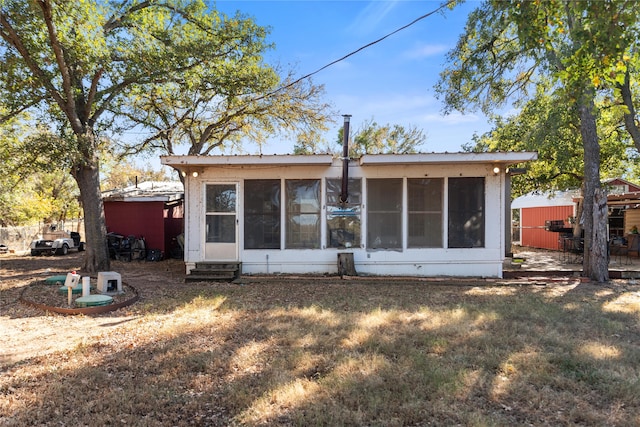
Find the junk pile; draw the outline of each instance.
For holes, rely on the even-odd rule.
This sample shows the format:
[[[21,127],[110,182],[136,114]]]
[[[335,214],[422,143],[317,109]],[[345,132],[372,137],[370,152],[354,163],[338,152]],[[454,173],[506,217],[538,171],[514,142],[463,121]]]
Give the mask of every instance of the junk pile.
[[[106,235],[108,248],[111,259],[124,261],[141,260],[145,260],[147,256],[146,243],[144,237],[137,237],[133,235],[126,236],[112,232],[111,232]]]

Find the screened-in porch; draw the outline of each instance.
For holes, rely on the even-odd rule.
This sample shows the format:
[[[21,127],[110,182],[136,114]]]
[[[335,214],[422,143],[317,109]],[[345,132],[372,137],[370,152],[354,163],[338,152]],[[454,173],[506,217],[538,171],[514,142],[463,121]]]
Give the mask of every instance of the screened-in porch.
[[[341,178],[311,179],[248,179],[243,181],[244,207],[244,249],[345,249],[365,247],[374,250],[399,250],[415,248],[462,248],[485,247],[485,177],[465,178],[376,178],[370,179],[348,178],[349,195],[346,202],[340,202]],[[445,180],[447,191],[447,207],[445,211]],[[366,186],[366,200],[362,192]]]
[[[536,153],[463,153],[458,155],[411,155],[367,156],[350,162],[348,178],[344,178],[341,160],[323,156],[220,156],[193,158],[178,156],[163,159],[166,165],[180,163],[186,178],[185,259],[187,270],[198,261],[236,260],[242,263],[242,274],[331,274],[337,272],[337,254],[352,253],[357,274],[434,276],[441,275],[501,277],[508,227],[505,219],[509,165],[530,159]]]

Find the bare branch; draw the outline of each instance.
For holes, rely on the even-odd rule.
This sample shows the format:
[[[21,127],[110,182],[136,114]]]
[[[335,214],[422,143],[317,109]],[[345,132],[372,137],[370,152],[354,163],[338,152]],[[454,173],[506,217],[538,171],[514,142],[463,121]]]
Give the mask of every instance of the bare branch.
[[[68,65],[65,60],[62,46],[60,44],[55,26],[53,22],[52,7],[49,0],[37,0],[43,13],[44,22],[47,28],[50,44],[56,58],[63,84],[62,87],[66,98],[60,106],[69,118],[71,124],[77,133],[82,133],[82,124],[78,116],[76,109],[71,78]]]
[[[15,48],[24,60],[26,65],[46,90],[48,93],[61,107],[65,105],[65,101],[63,98],[53,85],[50,79],[45,72],[36,62],[9,21],[5,13],[0,10],[0,36],[11,45]]]

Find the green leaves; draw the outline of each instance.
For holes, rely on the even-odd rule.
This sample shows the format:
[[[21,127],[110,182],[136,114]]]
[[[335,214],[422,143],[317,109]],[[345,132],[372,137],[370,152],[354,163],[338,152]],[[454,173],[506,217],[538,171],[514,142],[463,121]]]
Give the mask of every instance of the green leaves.
[[[519,2],[488,1],[471,14],[464,34],[449,55],[450,66],[442,72],[436,91],[444,101],[446,111],[480,108],[487,114],[516,97],[528,97],[530,85],[539,85],[539,77],[544,76],[567,91],[578,91],[586,85],[605,90],[613,84],[622,82],[631,52],[637,51],[639,3],[623,1],[598,1],[548,0]]]
[[[19,120],[15,119],[0,126],[0,162],[3,166],[3,172],[0,176],[0,224],[22,225],[44,220],[60,220],[79,216],[78,189],[68,172],[73,148],[69,141],[52,134],[45,129],[36,127],[32,129],[33,122],[27,116]]]
[[[557,0],[509,2],[495,0],[484,3],[470,15],[465,33],[460,38],[456,49],[449,53],[449,66],[443,71],[436,90],[445,104],[445,111],[480,109],[489,115],[507,103],[513,103],[520,113],[511,117],[494,120],[496,128],[468,149],[537,150],[541,159],[531,167],[529,188],[579,186],[585,174],[583,170],[584,147],[580,132],[581,123],[577,108],[577,102],[585,102],[584,94],[595,93],[600,158],[603,162],[603,175],[623,174],[629,163],[629,136],[620,131],[624,116],[621,88],[627,92],[626,111],[630,111],[632,90],[638,90],[635,81],[637,60],[640,3],[624,1],[591,1]],[[625,86],[625,75],[632,77],[631,83]]]

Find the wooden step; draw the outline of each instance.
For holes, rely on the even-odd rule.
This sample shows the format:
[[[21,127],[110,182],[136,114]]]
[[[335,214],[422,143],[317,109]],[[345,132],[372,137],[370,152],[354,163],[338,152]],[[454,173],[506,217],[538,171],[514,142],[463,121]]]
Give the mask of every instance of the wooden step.
[[[241,262],[196,262],[195,267],[203,269],[223,269],[230,268],[237,269],[241,266]]]
[[[191,270],[189,274],[185,278],[185,282],[208,281],[224,281],[229,282],[237,279],[240,275],[241,267],[241,263],[237,262],[197,262],[195,268]]]
[[[234,273],[239,270],[237,269],[239,268],[207,268],[197,267],[193,269],[192,269],[190,274],[207,274],[211,272],[229,272]]]
[[[206,275],[196,275],[190,274],[185,277],[185,282],[230,282],[234,280],[236,276],[228,276]]]

